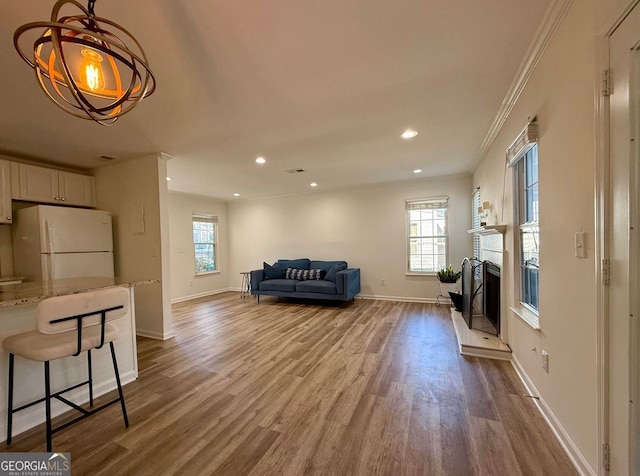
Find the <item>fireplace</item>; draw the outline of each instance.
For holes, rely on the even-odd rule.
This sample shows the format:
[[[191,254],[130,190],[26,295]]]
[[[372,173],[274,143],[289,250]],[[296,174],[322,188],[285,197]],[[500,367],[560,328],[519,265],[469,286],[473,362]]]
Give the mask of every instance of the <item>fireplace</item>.
[[[490,261],[482,261],[472,258],[465,258],[462,263],[462,316],[470,329],[476,329],[499,335],[500,331],[500,266]]]

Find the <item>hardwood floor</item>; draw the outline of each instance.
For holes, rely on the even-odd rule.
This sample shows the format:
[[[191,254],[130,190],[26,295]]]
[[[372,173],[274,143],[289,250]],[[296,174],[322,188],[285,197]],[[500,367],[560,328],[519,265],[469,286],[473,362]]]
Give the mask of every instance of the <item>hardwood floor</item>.
[[[163,342],[139,337],[139,380],[124,387],[131,427],[125,429],[117,405],[54,436],[54,451],[71,452],[73,475],[301,475],[568,475],[577,474],[523,387],[509,363],[459,356],[448,309],[429,304],[361,300],[342,306],[302,304],[265,298],[258,305],[252,298],[240,299],[238,293],[227,293],[173,305],[175,338]],[[44,429],[39,427],[16,437],[12,446],[0,445],[0,451],[44,451]]]

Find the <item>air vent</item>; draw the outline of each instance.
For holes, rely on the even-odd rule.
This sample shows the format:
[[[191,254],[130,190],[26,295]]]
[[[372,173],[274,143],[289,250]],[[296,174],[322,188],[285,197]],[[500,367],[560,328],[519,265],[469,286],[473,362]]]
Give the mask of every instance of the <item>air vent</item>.
[[[285,171],[292,174],[301,173],[305,172],[305,170],[300,168],[295,168],[297,169],[289,169]]]

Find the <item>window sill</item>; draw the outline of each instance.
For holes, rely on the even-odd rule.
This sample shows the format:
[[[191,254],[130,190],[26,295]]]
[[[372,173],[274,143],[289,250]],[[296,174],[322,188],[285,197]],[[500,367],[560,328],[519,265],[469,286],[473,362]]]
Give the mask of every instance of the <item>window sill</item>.
[[[219,274],[220,272],[219,270],[215,270],[216,271],[203,272],[192,275],[196,278],[206,276],[214,274]]]
[[[435,272],[405,272],[405,276],[420,276],[424,277],[426,276],[433,277],[437,276]]]
[[[521,319],[534,330],[539,330],[541,329],[539,321],[539,316],[534,313],[523,307],[508,307],[513,313],[515,315]]]

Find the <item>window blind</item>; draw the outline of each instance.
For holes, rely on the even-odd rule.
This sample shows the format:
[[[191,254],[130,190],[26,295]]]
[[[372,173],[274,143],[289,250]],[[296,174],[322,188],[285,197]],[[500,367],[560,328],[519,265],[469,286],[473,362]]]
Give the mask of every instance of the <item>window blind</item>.
[[[478,211],[481,205],[480,196],[480,189],[479,187],[473,192],[472,199],[472,212],[471,210],[472,221],[471,228],[475,229],[480,227],[480,215]],[[473,233],[473,257],[480,260],[480,237],[477,233]]]
[[[513,167],[533,146],[537,144],[538,140],[538,126],[535,116],[534,119],[530,121],[512,143],[506,150],[506,163],[507,167]]]
[[[437,209],[448,208],[448,197],[438,197],[436,198],[425,199],[415,200],[409,200],[405,202],[405,210],[418,210]]]
[[[197,222],[210,223],[218,223],[218,217],[214,215],[210,215],[201,213],[195,213],[195,211],[192,215],[193,221]]]

